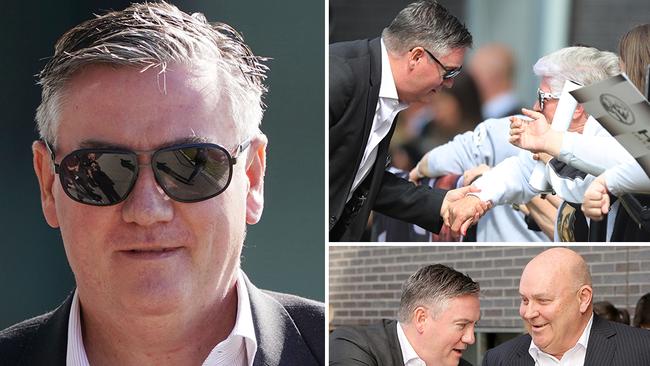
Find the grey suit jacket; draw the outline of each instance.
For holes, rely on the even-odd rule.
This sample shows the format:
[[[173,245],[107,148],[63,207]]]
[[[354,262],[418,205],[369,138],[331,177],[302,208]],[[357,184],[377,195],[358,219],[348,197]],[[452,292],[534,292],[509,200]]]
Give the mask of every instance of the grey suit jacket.
[[[619,323],[611,322],[595,315],[587,346],[587,350],[584,366],[650,366],[650,331],[632,327]],[[534,366],[534,361],[528,351],[532,337],[526,334],[504,343],[488,351],[483,360],[482,366]]]
[[[321,303],[290,295],[264,291],[257,288],[244,276],[249,294],[258,347],[254,361],[254,366],[305,365],[324,365],[324,307]],[[51,312],[15,325],[0,332],[0,365],[65,366],[66,362],[68,321],[72,300],[71,294],[60,307]]]

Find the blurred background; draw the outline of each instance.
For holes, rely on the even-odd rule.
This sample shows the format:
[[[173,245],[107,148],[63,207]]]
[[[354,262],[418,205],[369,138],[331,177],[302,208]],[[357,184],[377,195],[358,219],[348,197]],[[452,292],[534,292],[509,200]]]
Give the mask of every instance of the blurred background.
[[[241,32],[255,54],[272,58],[267,81],[270,89],[265,101],[268,106],[261,128],[269,138],[264,215],[260,223],[249,228],[242,263],[244,269],[258,287],[324,300],[324,127],[324,3],[290,0],[279,2],[257,1],[167,0],[187,12],[203,12],[209,20],[226,22]],[[0,150],[3,172],[0,181],[0,228],[2,232],[0,263],[0,286],[4,300],[0,306],[0,329],[53,308],[63,301],[74,285],[58,231],[47,226],[41,212],[38,188],[31,161],[31,143],[37,136],[33,117],[40,98],[40,89],[35,83],[37,74],[52,54],[55,41],[71,27],[107,9],[124,9],[130,1],[61,0],[54,2],[8,2],[3,4],[0,14],[0,39],[2,52],[0,89],[3,114],[1,118]]]
[[[475,365],[480,365],[486,351],[525,332],[519,313],[520,296],[518,291],[520,277],[524,267],[531,259],[549,247],[528,247],[506,246],[495,247],[410,246],[395,247],[387,246],[368,246],[364,247],[332,246],[329,250],[329,330],[342,325],[361,325],[376,323],[385,318],[394,319],[399,307],[402,283],[414,272],[425,265],[442,263],[468,275],[481,286],[481,318],[476,329],[476,343],[463,353],[463,358]],[[570,247],[582,256],[589,266],[592,277],[594,312],[610,320],[633,324],[636,304],[642,295],[650,293],[650,247],[605,246],[591,247]],[[616,308],[608,313],[604,300]]]

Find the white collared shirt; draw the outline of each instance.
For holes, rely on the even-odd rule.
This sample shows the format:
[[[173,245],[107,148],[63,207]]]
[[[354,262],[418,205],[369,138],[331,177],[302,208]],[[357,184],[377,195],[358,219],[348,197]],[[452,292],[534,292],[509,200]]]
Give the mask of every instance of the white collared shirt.
[[[577,343],[562,356],[561,360],[559,360],[553,356],[542,351],[536,346],[532,340],[529,348],[529,352],[534,361],[536,366],[582,366],[584,364],[589,337],[593,321],[593,312],[591,317]]]
[[[402,327],[401,323],[397,322],[397,331],[398,339],[403,357],[403,361],[405,366],[426,366],[426,364],[417,354],[410,343],[405,334]]]
[[[201,365],[206,366],[229,365],[252,366],[257,349],[257,342],[254,329],[249,296],[246,287],[243,272],[239,270],[236,283],[237,295],[237,312],[235,325],[227,338],[215,346]],[[89,362],[84,348],[80,318],[80,305],[77,291],[75,289],[68,324],[68,336],[66,360],[66,366],[89,366]]]
[[[378,100],[369,137],[364,152],[360,165],[357,170],[351,189],[346,200],[349,201],[353,193],[370,172],[376,160],[379,144],[387,135],[397,114],[402,110],[408,107],[408,104],[399,102],[397,91],[392,72],[386,48],[382,38],[381,43],[382,62],[381,65],[381,81]]]

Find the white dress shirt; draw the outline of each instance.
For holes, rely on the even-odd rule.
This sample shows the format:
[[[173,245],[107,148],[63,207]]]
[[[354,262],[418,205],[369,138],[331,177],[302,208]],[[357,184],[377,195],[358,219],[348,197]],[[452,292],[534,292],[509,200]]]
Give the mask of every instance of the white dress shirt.
[[[237,290],[237,308],[236,323],[227,338],[215,346],[201,365],[205,366],[229,365],[246,366],[252,366],[257,349],[257,342],[255,334],[249,298],[241,269],[238,273],[236,286]],[[68,325],[68,336],[66,360],[66,366],[89,366],[89,362],[84,348],[80,318],[80,305],[77,291],[75,291],[73,298]]]
[[[390,130],[396,115],[402,110],[408,107],[408,104],[399,102],[398,96],[386,48],[382,38],[381,43],[382,64],[381,62],[381,81],[378,100],[368,141],[365,147],[363,156],[360,165],[357,170],[351,190],[345,202],[349,201],[353,193],[356,189],[367,176],[374,165],[377,155],[379,143],[384,139]]]
[[[542,351],[536,346],[532,340],[529,349],[530,356],[535,360],[535,366],[582,366],[584,364],[589,337],[593,321],[593,312],[591,317],[577,343],[562,356],[561,360],[559,360],[553,356]]]
[[[401,323],[397,322],[397,331],[398,339],[403,357],[403,361],[405,366],[426,366],[426,364],[417,354],[408,340],[402,328]]]

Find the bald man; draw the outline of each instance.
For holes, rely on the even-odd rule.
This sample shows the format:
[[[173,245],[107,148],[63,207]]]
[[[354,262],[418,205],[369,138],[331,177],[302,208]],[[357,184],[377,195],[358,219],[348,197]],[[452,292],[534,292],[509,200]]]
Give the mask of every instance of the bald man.
[[[526,266],[521,277],[519,291],[521,296],[520,313],[528,333],[502,344],[486,353],[483,362],[484,366],[506,366],[510,365],[527,366],[567,365],[574,366],[586,365],[593,366],[650,366],[650,332],[608,321],[594,314],[592,301],[593,295],[591,276],[587,264],[579,254],[567,248],[552,248],[543,252],[531,260]]]
[[[469,72],[477,84],[481,98],[482,106],[482,114],[484,118],[499,118],[521,113],[522,104],[516,95],[513,86],[513,82],[515,71],[515,64],[513,55],[511,50],[507,45],[493,43],[480,47],[473,56],[470,62]]]

